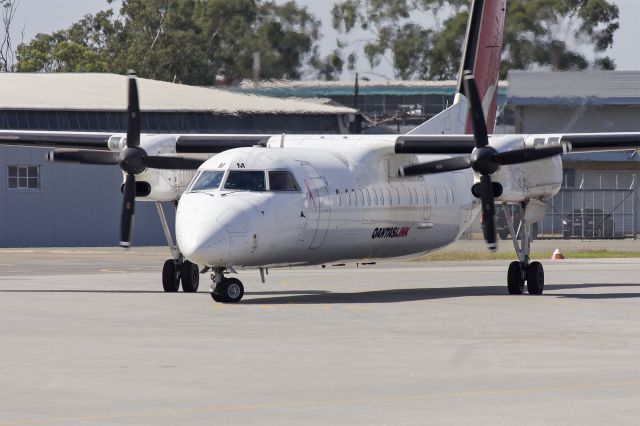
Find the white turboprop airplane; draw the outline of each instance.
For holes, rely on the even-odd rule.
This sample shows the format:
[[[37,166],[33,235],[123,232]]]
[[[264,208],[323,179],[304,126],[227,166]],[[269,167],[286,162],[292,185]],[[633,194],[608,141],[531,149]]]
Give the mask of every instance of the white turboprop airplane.
[[[544,218],[546,200],[558,193],[562,182],[561,154],[571,151],[635,149],[640,147],[640,133],[489,135],[495,119],[495,102],[506,0],[475,0],[472,4],[455,104],[406,135],[194,135],[140,134],[140,115],[135,75],[129,77],[128,134],[60,132],[0,131],[0,144],[53,147],[49,160],[94,164],[118,164],[124,172],[121,246],[129,246],[135,200],[156,201],[172,258],[165,262],[162,273],[163,289],[168,292],[177,292],[182,281],[183,292],[197,292],[200,273],[212,271],[211,296],[218,302],[240,302],[245,289],[239,280],[224,276],[238,268],[258,268],[263,279],[267,268],[419,255],[440,249],[457,240],[482,210],[484,235],[490,249],[495,250],[494,201],[519,204],[523,220],[517,233],[512,220],[508,220],[518,260],[508,265],[507,288],[510,294],[523,294],[526,281],[529,294],[542,294],[544,286],[543,265],[529,260],[531,236],[530,225]],[[176,246],[159,201],[176,201]]]

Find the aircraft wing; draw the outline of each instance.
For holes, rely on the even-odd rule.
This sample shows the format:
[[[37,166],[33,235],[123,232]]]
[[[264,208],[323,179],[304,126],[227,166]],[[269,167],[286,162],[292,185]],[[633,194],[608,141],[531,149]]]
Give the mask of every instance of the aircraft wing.
[[[114,133],[73,132],[55,131],[28,131],[0,130],[0,145],[8,145],[28,147],[57,148],[66,148],[96,150],[108,150],[108,140]]]
[[[586,133],[550,134],[494,135],[498,136],[519,136],[526,139],[545,139],[547,145],[560,144],[570,144],[572,152],[616,151],[621,150],[640,149],[640,132],[613,132],[609,133]],[[474,136],[466,134],[450,135],[403,135],[396,138],[395,153],[434,154],[460,154],[471,153],[475,147]]]
[[[80,150],[109,150],[109,140],[115,136],[124,137],[125,133],[81,132],[53,131],[34,131],[0,130],[0,145],[29,147],[75,149]],[[175,147],[177,153],[218,153],[229,149],[241,147],[249,147],[255,145],[265,145],[271,135],[249,134],[238,135],[230,134],[178,134],[165,136],[175,137]],[[153,134],[160,137],[164,134]]]

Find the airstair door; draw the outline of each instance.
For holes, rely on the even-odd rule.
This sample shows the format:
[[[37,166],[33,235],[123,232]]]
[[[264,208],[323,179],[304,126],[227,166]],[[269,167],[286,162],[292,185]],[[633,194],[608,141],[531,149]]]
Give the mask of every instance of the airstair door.
[[[308,211],[314,217],[309,219],[315,222],[315,231],[309,245],[309,249],[314,249],[320,246],[325,238],[329,227],[331,214],[331,201],[329,198],[329,193],[325,179],[319,175],[315,168],[306,162],[301,162],[301,164],[307,174],[304,184],[304,189]]]

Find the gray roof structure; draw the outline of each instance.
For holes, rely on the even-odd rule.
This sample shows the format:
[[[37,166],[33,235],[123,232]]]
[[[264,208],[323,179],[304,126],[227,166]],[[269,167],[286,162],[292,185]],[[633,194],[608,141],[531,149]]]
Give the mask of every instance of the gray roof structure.
[[[126,99],[127,77],[115,74],[93,73],[0,73],[0,109],[88,111],[122,111],[126,109]],[[356,114],[355,109],[302,101],[297,99],[282,99],[237,93],[219,89],[198,87],[139,78],[140,106],[143,111],[160,112],[167,111],[174,112],[178,111],[205,112],[220,114]]]
[[[510,71],[508,75],[509,84],[507,90],[508,103],[512,105],[619,105],[640,105],[640,71],[590,71],[562,72],[540,71]]]

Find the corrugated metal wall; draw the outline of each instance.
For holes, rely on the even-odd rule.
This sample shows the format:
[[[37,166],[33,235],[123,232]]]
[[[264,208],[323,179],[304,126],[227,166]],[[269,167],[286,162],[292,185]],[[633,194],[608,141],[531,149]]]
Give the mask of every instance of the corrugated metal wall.
[[[0,147],[0,247],[101,246],[118,245],[122,196],[119,189],[123,178],[118,167],[50,163],[45,158],[47,150],[31,148]],[[134,245],[157,245],[166,244],[155,206],[147,202],[137,202],[134,229]],[[40,190],[8,189],[8,166],[35,165],[40,166]],[[174,207],[167,203],[165,210],[169,223],[174,224]]]

